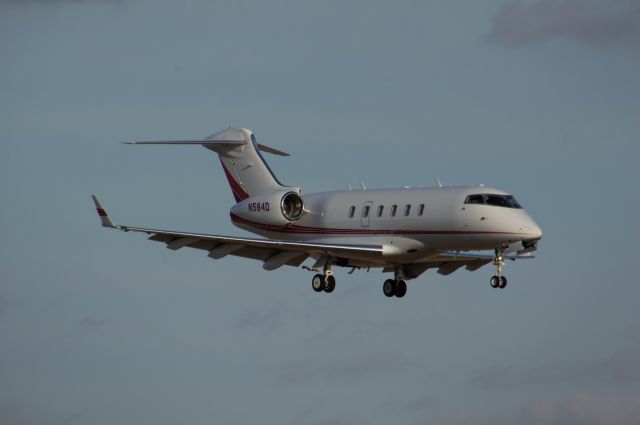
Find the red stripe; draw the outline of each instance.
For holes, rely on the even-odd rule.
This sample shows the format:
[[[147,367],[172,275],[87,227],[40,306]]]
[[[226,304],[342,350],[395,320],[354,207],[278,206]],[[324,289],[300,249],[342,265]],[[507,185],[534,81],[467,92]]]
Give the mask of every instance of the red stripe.
[[[249,195],[233,177],[221,159],[220,160],[221,164],[225,173],[234,196],[237,202],[249,198]]]
[[[460,231],[450,230],[446,231],[432,230],[404,230],[400,229],[396,230],[355,229],[343,228],[330,228],[310,227],[293,225],[287,226],[279,226],[260,223],[245,219],[231,213],[231,221],[243,224],[260,229],[274,232],[302,234],[326,234],[359,235],[380,235],[384,234],[403,235],[466,235],[489,234],[515,234],[511,232],[481,231]]]

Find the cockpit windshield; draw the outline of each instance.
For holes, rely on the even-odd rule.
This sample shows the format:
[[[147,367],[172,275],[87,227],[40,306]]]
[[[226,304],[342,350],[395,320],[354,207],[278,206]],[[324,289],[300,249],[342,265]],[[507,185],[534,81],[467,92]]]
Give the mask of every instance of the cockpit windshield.
[[[478,204],[511,208],[518,209],[522,208],[516,199],[511,195],[489,194],[475,194],[467,196],[464,204]]]

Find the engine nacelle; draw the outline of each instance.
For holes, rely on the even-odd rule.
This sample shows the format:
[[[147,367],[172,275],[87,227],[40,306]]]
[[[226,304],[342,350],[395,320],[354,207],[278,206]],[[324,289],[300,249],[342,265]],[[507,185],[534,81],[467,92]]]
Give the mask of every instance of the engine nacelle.
[[[231,208],[231,213],[234,215],[251,222],[270,225],[283,226],[296,221],[302,217],[304,213],[304,203],[302,198],[299,194],[299,189],[294,188],[290,190],[254,196],[246,199],[238,203]]]

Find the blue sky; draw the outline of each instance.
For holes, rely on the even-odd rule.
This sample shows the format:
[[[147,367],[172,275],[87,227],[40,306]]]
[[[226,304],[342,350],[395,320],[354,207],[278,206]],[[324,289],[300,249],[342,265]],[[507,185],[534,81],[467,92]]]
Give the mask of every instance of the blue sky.
[[[0,422],[10,424],[214,423],[343,424],[627,424],[640,415],[640,352],[637,266],[640,103],[640,2],[619,0],[607,2],[569,0],[422,2],[164,1],[0,0],[0,231]],[[432,185],[436,177],[449,185],[482,183],[512,191],[545,232],[536,260],[507,265],[510,288],[498,292],[489,287],[490,268],[443,277],[431,271],[410,283],[406,298],[391,301],[382,295],[380,271],[337,272],[338,288],[330,297],[312,292],[309,272],[290,268],[264,273],[259,262],[230,258],[215,262],[195,250],[172,252],[139,236],[100,229],[89,195],[98,194],[115,220],[123,224],[234,235],[243,233],[227,220],[233,200],[216,157],[202,148],[124,146],[120,140],[201,138],[228,126],[251,127],[259,141],[291,153],[292,158],[267,157],[281,182],[302,186],[304,193],[356,186],[363,179],[369,188]]]

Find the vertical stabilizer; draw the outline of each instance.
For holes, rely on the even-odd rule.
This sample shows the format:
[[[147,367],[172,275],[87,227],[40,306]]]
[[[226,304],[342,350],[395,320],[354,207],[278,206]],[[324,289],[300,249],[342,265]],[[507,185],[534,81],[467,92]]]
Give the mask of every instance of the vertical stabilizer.
[[[251,196],[286,189],[277,179],[262,156],[260,150],[280,155],[287,155],[282,152],[257,144],[255,137],[250,130],[241,128],[230,128],[207,137],[202,143],[205,147],[218,153],[223,169],[236,201],[239,202]]]

